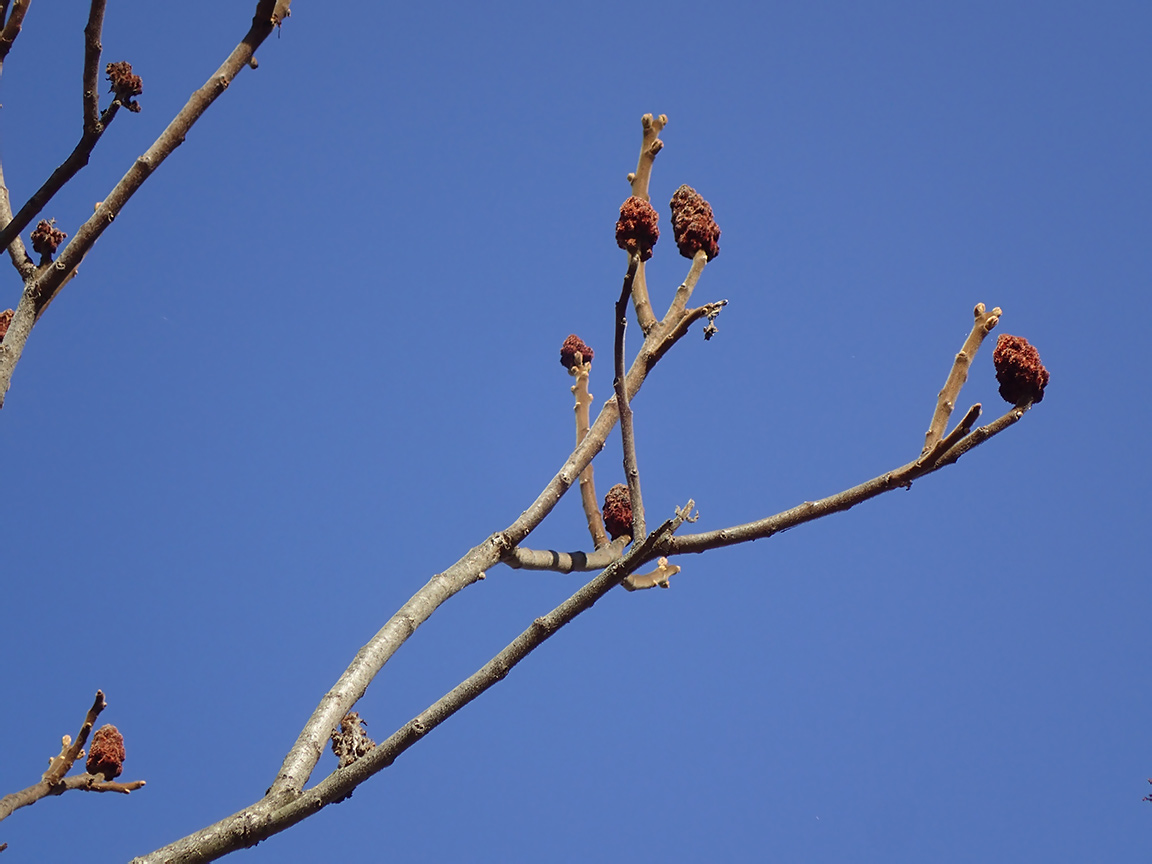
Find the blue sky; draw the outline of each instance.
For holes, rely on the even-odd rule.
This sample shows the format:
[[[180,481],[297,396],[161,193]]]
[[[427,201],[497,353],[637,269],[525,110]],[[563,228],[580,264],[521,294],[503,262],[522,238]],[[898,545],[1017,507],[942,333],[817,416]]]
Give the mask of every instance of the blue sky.
[[[611,394],[612,307],[626,263],[612,236],[646,111],[670,116],[651,189],[666,230],[671,192],[688,182],[711,202],[724,235],[694,299],[729,299],[711,342],[694,333],[661,362],[633,406],[650,524],[693,497],[704,529],[756,519],[861,482],[916,457],[940,387],[979,301],[1005,309],[999,330],[1032,340],[1053,376],[1045,399],[1015,427],[915,486],[769,540],[687,559],[669,591],[615,592],[345,802],[234,860],[577,861],[1037,862],[1142,860],[1152,824],[1150,716],[1147,398],[1150,244],[1149,6],[1138,3],[517,4],[297,4],[290,19],[122,213],[35,330],[4,406],[7,601],[0,791],[30,785],[101,687],[128,746],[125,776],[149,781],[128,799],[70,794],[17,813],[0,828],[7,861],[73,860],[82,846],[111,861],[147,852],[257,800],[318,699],[362,644],[430,576],[518,516],[567,457],[572,437],[570,380],[556,358],[572,331],[598,350],[591,386],[598,403]],[[69,235],[240,39],[255,4],[205,0],[195,10],[139,1],[108,4],[104,58],[130,61],[143,78],[142,114],[118,116],[83,174],[44,211]],[[581,583],[580,577],[497,569],[445,605],[391,661],[358,707],[380,740],[456,684]],[[24,200],[78,139],[85,2],[33,3],[0,83],[0,153],[14,203]],[[588,544],[576,495],[569,495],[527,545],[571,550]],[[659,308],[688,271],[667,229],[647,272]],[[989,345],[960,400],[1000,415]],[[595,464],[601,492],[622,478],[617,435]],[[7,301],[15,306],[20,282],[8,266]]]

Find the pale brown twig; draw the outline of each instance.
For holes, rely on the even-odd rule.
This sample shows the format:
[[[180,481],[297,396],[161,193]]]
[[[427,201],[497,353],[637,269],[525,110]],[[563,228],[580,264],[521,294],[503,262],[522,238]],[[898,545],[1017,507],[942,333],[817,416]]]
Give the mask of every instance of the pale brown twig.
[[[926,434],[922,455],[929,454],[943,435],[949,418],[955,406],[955,401],[966,380],[971,363],[984,338],[996,325],[1003,311],[998,307],[987,313],[985,304],[979,302],[974,309],[974,325],[961,350],[957,355],[943,389],[939,393],[936,407],[930,427]]]
[[[126,794],[145,785],[145,781],[117,782],[105,780],[104,776],[86,773],[69,777],[64,776],[83,755],[84,746],[97,718],[107,705],[103,692],[98,690],[93,705],[88,711],[75,740],[67,735],[63,737],[60,753],[51,760],[49,767],[38,782],[20,791],[0,798],[0,822],[19,808],[30,805],[46,797],[77,789],[96,792],[118,792]]]
[[[636,171],[628,175],[632,195],[650,202],[649,185],[652,167],[656,156],[664,146],[663,141],[658,137],[667,122],[667,116],[662,114],[655,118],[651,113],[642,116],[642,142]],[[652,307],[646,284],[645,263],[641,261],[633,283],[632,296],[638,322],[642,332],[647,335],[658,322]]]
[[[646,531],[633,425],[633,413],[629,403],[625,381],[625,333],[627,325],[628,300],[632,295],[632,286],[640,261],[639,252],[630,256],[629,265],[615,309],[614,368],[614,390],[619,416],[623,456],[623,467],[629,491],[632,514],[632,540],[637,543],[645,538]]]
[[[580,474],[579,482],[582,505],[584,510],[594,549],[598,549],[609,543],[595,489],[594,470],[591,462]],[[582,359],[569,370],[577,382],[570,388],[575,396],[576,442],[578,446],[587,434],[590,427],[590,409],[593,399],[588,389],[591,361],[583,362]]]

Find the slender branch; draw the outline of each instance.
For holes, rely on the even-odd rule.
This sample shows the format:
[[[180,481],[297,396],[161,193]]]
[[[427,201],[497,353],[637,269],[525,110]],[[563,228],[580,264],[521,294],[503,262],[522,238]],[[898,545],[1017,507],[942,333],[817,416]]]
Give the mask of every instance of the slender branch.
[[[627,176],[631,186],[631,195],[650,201],[649,184],[652,167],[656,156],[665,145],[659,138],[659,134],[668,122],[667,116],[662,114],[655,118],[652,114],[644,114],[642,118],[643,137],[636,171]]]
[[[580,474],[579,483],[582,503],[594,548],[599,549],[609,543],[595,489],[593,465],[589,463]],[[588,388],[588,384],[591,365],[590,361],[577,363],[569,370],[576,380],[571,389],[575,397],[576,442],[578,446],[587,435],[590,427],[590,417],[589,410],[593,400]]]
[[[628,175],[632,195],[650,202],[649,187],[650,177],[655,157],[665,145],[658,137],[667,122],[667,115],[654,116],[646,113],[642,118],[643,135],[636,171]],[[647,335],[658,322],[653,310],[646,285],[645,262],[640,262],[633,284],[632,294],[638,322],[642,332]]]
[[[114,100],[90,129],[86,119],[85,128],[80,139],[64,162],[59,165],[42,185],[0,231],[0,246],[6,246],[28,226],[60,190],[66,184],[89,163],[92,151],[122,105],[118,100]]]
[[[692,259],[690,269],[684,281],[678,288],[674,296],[671,308],[674,313],[678,313],[686,308],[687,304],[690,299],[704,268],[708,261],[708,256],[706,251],[702,249],[696,252]]]
[[[23,280],[27,283],[35,274],[36,268],[27,251],[18,233],[6,247],[13,264]],[[9,195],[4,179],[2,165],[0,165],[0,224],[6,225],[12,221],[12,214]]]
[[[975,429],[933,463],[924,463],[919,459],[846,490],[815,501],[807,501],[793,508],[763,519],[727,528],[672,538],[656,553],[667,556],[690,553],[697,553],[765,538],[834,513],[844,511],[879,495],[897,488],[910,488],[913,481],[954,463],[962,455],[1018,421],[1029,406],[1016,406],[992,424]],[[972,415],[974,408],[965,416],[965,422]]]
[[[0,408],[11,383],[11,377],[35,322],[51,302],[91,247],[131,197],[169,155],[183,142],[188,131],[247,64],[256,49],[277,25],[275,15],[287,12],[288,3],[283,0],[259,0],[250,29],[226,60],[201,88],[194,92],[186,104],[150,148],[142,155],[102,202],[92,217],[82,224],[52,266],[41,268],[25,290],[7,335],[0,347]]]
[[[102,50],[101,37],[106,4],[106,0],[91,0],[89,19],[85,29],[85,56],[82,80],[83,114],[83,135],[97,134],[100,121],[98,114],[99,86],[99,68]]]
[[[504,678],[527,655],[624,580],[649,551],[672,534],[687,517],[693,505],[690,500],[686,508],[664,524],[549,613],[534,620],[530,626],[483,667],[359,759],[327,776],[324,780],[283,804],[271,796],[210,826],[140,858],[133,859],[132,864],[155,864],[178,861],[188,864],[211,861],[240,848],[249,847],[296,824],[326,806],[346,799],[361,783],[394,763],[399,756],[454,714]]]
[[[943,389],[939,393],[936,407],[930,427],[926,434],[922,455],[929,454],[943,435],[960,390],[966,381],[971,363],[984,338],[997,324],[1002,311],[998,306],[988,313],[984,303],[978,303],[974,309],[974,325],[961,350],[957,355]]]
[[[99,715],[107,705],[103,692],[98,689],[92,706],[87,713],[80,730],[74,742],[66,737],[61,754],[54,758],[42,779],[50,785],[57,784],[70,769],[81,753],[93,726]]]
[[[3,62],[20,32],[23,20],[31,0],[13,0],[11,9],[6,21],[3,21],[3,28],[0,32],[0,72],[2,72]]]
[[[545,570],[563,573],[578,571],[590,571],[603,569],[621,556],[623,549],[632,538],[625,535],[589,553],[579,551],[571,552],[559,552],[552,550],[539,550],[529,549],[519,546],[515,547],[501,562],[514,569],[537,570]]]
[[[1032,403],[1028,401],[1016,406],[991,423],[976,429],[945,452],[934,466],[934,470],[953,464],[962,456],[970,450],[1019,421],[1030,408]]]
[[[0,798],[0,820],[5,819],[19,808],[30,805],[46,797],[75,789],[99,792],[113,791],[126,794],[145,785],[145,781],[134,781],[126,783],[107,781],[103,776],[86,773],[69,777],[64,776],[83,755],[83,748],[99,715],[107,705],[104,694],[98,690],[93,705],[88,711],[75,740],[66,735],[62,740],[61,752],[51,760],[49,768],[38,782],[20,791]]]
[[[644,539],[646,533],[644,513],[634,436],[633,415],[629,402],[625,384],[625,333],[627,325],[628,301],[632,294],[632,286],[640,261],[640,255],[635,253],[630,256],[629,266],[615,310],[616,315],[614,347],[614,391],[619,414],[623,455],[623,465],[629,492],[633,518],[633,540],[638,542]]]

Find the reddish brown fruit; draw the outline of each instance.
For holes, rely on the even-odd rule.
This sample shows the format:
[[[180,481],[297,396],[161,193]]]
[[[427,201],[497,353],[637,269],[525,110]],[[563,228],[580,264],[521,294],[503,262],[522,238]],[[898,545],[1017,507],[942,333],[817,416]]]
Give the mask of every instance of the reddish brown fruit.
[[[1049,380],[1049,373],[1042,363],[1038,351],[1023,338],[1006,334],[1000,334],[993,355],[1000,395],[1010,404],[1019,405],[1028,402],[1035,404],[1042,401],[1045,388]]]
[[[560,353],[560,361],[566,368],[571,369],[579,363],[588,364],[593,360],[594,351],[573,333],[567,337],[562,346]]]
[[[719,254],[718,242],[721,232],[715,220],[711,206],[691,187],[683,184],[674,194],[671,201],[673,231],[679,251],[684,257],[691,258],[701,249],[706,252],[709,261]]]
[[[86,766],[89,774],[102,774],[106,780],[110,781],[121,774],[125,753],[123,737],[116,727],[107,723],[93,734]]]
[[[606,493],[603,509],[603,517],[606,530],[613,540],[623,535],[630,535],[632,530],[633,512],[628,488],[623,484],[616,484]]]
[[[64,232],[57,230],[51,222],[46,220],[40,220],[36,228],[31,232],[30,239],[33,250],[41,255],[41,264],[48,263],[60,244],[68,235]]]
[[[646,200],[633,195],[623,203],[620,209],[620,217],[616,227],[616,239],[619,247],[633,254],[639,253],[641,261],[646,261],[652,257],[652,248],[659,238],[658,221],[658,213]]]
[[[133,74],[131,64],[123,62],[108,63],[106,67],[106,75],[112,86],[110,90],[126,109],[133,112],[141,111],[139,104],[133,101],[133,97],[138,96],[142,93],[142,80],[139,75]]]

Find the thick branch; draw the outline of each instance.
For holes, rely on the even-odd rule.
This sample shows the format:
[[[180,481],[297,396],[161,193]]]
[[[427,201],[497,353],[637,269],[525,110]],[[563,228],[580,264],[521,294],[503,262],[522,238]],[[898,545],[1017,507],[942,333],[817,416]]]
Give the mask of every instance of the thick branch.
[[[501,680],[522,660],[551,636],[624,580],[653,548],[672,534],[687,516],[692,506],[691,502],[674,518],[665,522],[643,542],[638,544],[548,614],[537,619],[511,643],[475,673],[361,758],[346,767],[335,771],[321,782],[279,807],[273,798],[268,798],[215,824],[141,858],[134,859],[132,864],[155,864],[178,861],[187,864],[211,861],[237,849],[250,846],[290,827],[330,804],[344,800],[364,781],[395,762],[398,757],[439,725]]]
[[[135,163],[99,206],[94,215],[80,227],[52,265],[41,269],[25,290],[8,333],[0,347],[0,408],[10,386],[12,374],[35,322],[54,298],[91,247],[131,197],[166,158],[183,142],[188,131],[249,61],[256,49],[272,31],[278,19],[274,16],[287,13],[288,3],[283,0],[259,0],[250,30],[221,66],[201,88],[194,92],[186,104],[154,143]]]

